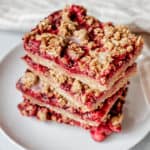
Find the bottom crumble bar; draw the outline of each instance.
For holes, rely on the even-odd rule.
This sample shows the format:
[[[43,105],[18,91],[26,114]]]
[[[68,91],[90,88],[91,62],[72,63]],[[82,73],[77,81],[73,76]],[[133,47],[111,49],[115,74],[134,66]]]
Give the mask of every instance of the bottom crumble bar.
[[[68,125],[78,126],[83,128],[89,131],[92,137],[95,141],[102,141],[108,137],[106,136],[108,136],[114,132],[120,132],[121,130],[121,125],[123,117],[122,110],[124,102],[125,96],[126,96],[126,92],[124,92],[122,96],[118,99],[109,113],[106,121],[102,123],[97,127],[92,126],[84,124],[82,124],[79,122],[72,119],[68,118],[45,107],[42,107],[35,104],[32,104],[29,100],[25,99],[24,100],[24,101],[19,104],[18,103],[18,108],[21,114],[24,116],[36,117],[38,119],[42,121],[55,121],[61,123],[70,124]]]

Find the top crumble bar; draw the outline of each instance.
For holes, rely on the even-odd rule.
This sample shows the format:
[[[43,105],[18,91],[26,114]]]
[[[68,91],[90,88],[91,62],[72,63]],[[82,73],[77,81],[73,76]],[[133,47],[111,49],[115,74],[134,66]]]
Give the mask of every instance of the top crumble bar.
[[[25,35],[23,39],[24,41],[24,47],[27,53],[37,56],[50,63],[52,62],[63,69],[67,73],[90,85],[90,86],[94,85],[93,89],[94,88],[99,88],[102,90],[106,90],[112,86],[115,81],[112,81],[118,78],[119,74],[125,71],[128,66],[132,65],[135,60],[140,53],[143,46],[143,40],[141,36],[137,36],[131,33],[127,27],[119,25],[114,25],[111,23],[104,23],[100,21],[92,16],[88,15],[86,10],[84,7],[76,5],[72,5],[66,7],[62,10],[57,11],[51,14],[43,20],[30,32]]]

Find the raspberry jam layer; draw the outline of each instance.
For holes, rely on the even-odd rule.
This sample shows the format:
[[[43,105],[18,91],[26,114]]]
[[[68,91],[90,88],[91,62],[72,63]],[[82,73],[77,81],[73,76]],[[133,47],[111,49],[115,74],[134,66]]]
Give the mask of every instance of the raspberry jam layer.
[[[77,126],[81,127],[90,131],[92,138],[96,141],[102,141],[109,135],[113,132],[120,132],[121,130],[121,123],[120,121],[117,125],[113,125],[112,118],[116,117],[119,115],[117,114],[122,114],[123,100],[121,100],[121,99],[117,101],[109,113],[109,118],[106,122],[102,124],[97,127],[93,127],[88,125],[82,124],[81,123],[76,121],[62,116],[62,115],[55,112],[45,107],[42,107],[35,104],[32,104],[29,100],[25,99],[24,100],[24,101],[19,104],[18,103],[18,108],[21,114],[24,116],[36,117],[38,119],[42,121],[47,121],[51,120],[52,121],[56,121],[59,123],[64,123],[70,125]]]
[[[122,26],[115,26],[111,23],[103,23],[99,21],[95,18],[90,16],[86,13],[86,9],[81,6],[73,5],[60,11],[54,13],[50,15],[42,21],[30,32],[24,37],[24,47],[27,52],[32,54],[37,55],[45,59],[53,62],[60,66],[68,72],[75,74],[83,75],[90,78],[94,79],[102,85],[105,85],[108,80],[122,67],[133,59],[134,56],[139,54],[143,45],[143,41],[141,37],[136,36],[129,31],[126,27]]]
[[[85,120],[89,120],[97,122],[101,122],[109,111],[113,105],[117,100],[123,93],[125,91],[124,88],[119,90],[116,94],[109,98],[103,103],[102,107],[96,110],[90,112],[84,113],[82,112],[78,109],[76,109],[68,104],[67,100],[62,97],[61,97],[55,92],[51,91],[49,95],[49,93],[42,93],[41,87],[43,87],[38,83],[37,83],[33,85],[29,88],[30,87],[26,87],[26,85],[22,83],[21,79],[20,79],[17,84],[17,88],[24,94],[28,95],[33,98],[42,103],[62,109],[63,109],[69,112],[70,113],[80,116],[81,118]]]

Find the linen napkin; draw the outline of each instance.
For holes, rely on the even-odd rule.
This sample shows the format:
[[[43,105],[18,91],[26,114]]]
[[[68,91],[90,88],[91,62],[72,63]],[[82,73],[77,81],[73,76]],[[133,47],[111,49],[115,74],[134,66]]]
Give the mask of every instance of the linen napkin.
[[[91,15],[98,17],[100,20],[105,21],[111,21],[115,23],[116,24],[124,24],[129,26],[133,31],[138,32],[144,31],[145,32],[149,32],[150,34],[150,16],[149,18],[150,10],[150,1],[148,0],[104,0],[106,1],[100,0],[0,0],[0,30],[11,30],[24,31],[28,30],[32,27],[40,20],[55,10],[63,8],[66,4],[81,4],[85,6],[89,10]]]

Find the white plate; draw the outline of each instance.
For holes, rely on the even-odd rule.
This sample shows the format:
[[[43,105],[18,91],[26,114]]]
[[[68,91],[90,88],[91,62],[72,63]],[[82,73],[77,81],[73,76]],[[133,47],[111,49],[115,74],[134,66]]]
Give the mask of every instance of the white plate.
[[[22,101],[21,94],[15,89],[15,84],[18,79],[24,72],[26,67],[24,63],[20,59],[21,56],[23,56],[23,48],[19,45],[2,58],[0,58],[0,116],[0,120],[1,132],[6,134],[12,142],[26,148],[34,150],[46,150],[50,149],[55,150],[63,150],[61,149],[70,150],[84,150],[82,149],[91,150],[101,150],[99,149],[108,150],[123,150],[128,149],[132,147],[137,143],[144,138],[144,137],[150,130],[150,125],[149,108],[146,104],[141,88],[138,74],[136,77],[132,78],[125,108],[125,117],[123,125],[123,132],[119,134],[114,134],[110,136],[107,140],[101,143],[94,142],[91,138],[88,132],[76,127],[72,127],[67,125],[59,124],[50,122],[48,123],[41,122],[35,119],[24,117],[21,116],[17,109],[17,104]]]

